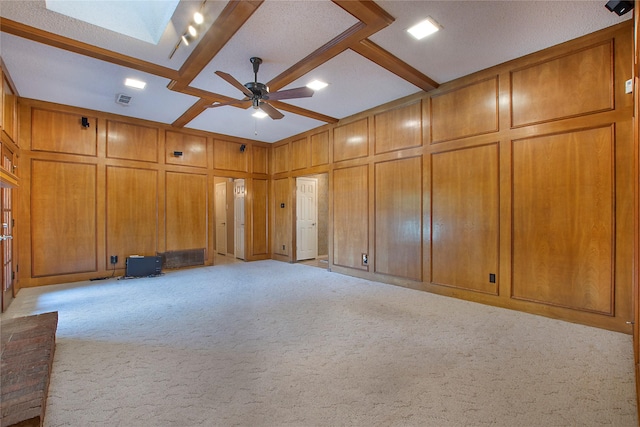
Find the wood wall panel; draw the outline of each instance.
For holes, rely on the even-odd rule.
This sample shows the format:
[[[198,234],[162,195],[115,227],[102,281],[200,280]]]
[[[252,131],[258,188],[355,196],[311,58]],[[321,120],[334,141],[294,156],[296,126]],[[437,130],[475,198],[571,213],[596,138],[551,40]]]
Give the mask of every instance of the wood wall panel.
[[[233,171],[246,172],[248,171],[248,151],[242,152],[241,147],[242,143],[219,140],[214,140],[214,168]]]
[[[268,188],[269,190],[268,180],[264,179],[253,179],[251,187],[252,219],[252,255],[256,256],[261,255],[269,254],[268,239]]]
[[[292,218],[291,195],[291,191],[289,178],[274,180],[274,201],[275,205],[274,224],[274,233],[273,237],[274,243],[274,253],[287,256],[289,255],[292,242]],[[284,203],[284,207],[280,206]]]
[[[334,162],[359,158],[368,156],[369,152],[368,123],[368,117],[354,122],[334,128],[333,150]]]
[[[431,143],[437,143],[467,137],[480,135],[498,131],[499,127],[498,120],[498,80],[497,76],[430,97],[431,131]]]
[[[560,57],[512,71],[511,73],[512,85],[511,97],[512,123],[514,127],[554,120],[606,110],[613,109],[614,91],[613,42],[612,40],[576,52],[572,52]]]
[[[171,251],[207,248],[207,226],[208,222],[207,197],[207,175],[172,172],[166,172],[166,222],[165,226],[166,240],[166,251]]]
[[[36,160],[31,161],[31,186],[30,190],[31,212],[31,226],[32,276],[36,277],[96,271],[97,267],[97,225],[96,165]]]
[[[329,163],[329,132],[325,131],[314,135],[311,135],[310,139],[311,147],[311,167],[315,166],[324,165]]]
[[[614,201],[613,162],[613,128],[606,127],[513,141],[513,284],[513,297],[580,310],[612,314],[613,310]]]
[[[0,115],[0,125],[7,135],[11,138],[14,143],[18,141],[17,134],[17,100],[18,98],[14,92],[10,83],[9,84],[8,76],[2,73],[2,103]]]
[[[273,173],[277,174],[278,173],[287,172],[289,169],[289,145],[287,144],[274,147],[273,151],[274,159],[274,169]]]
[[[268,151],[267,147],[255,145],[252,147],[253,153],[253,161],[252,172],[257,173],[268,174]]]
[[[422,157],[410,158],[379,163],[375,165],[375,272],[418,281],[422,278]]]
[[[292,170],[297,170],[306,168],[310,166],[310,144],[308,138],[303,139],[295,140],[291,142],[292,157]]]
[[[166,131],[165,154],[165,162],[168,164],[190,166],[203,168],[207,168],[207,138],[186,133],[170,131]],[[174,155],[175,150],[183,153],[179,156]]]
[[[408,105],[378,114],[374,116],[375,132],[375,153],[377,154],[420,146],[422,145],[422,115],[421,102],[419,101]]]
[[[107,166],[106,171],[106,256],[118,255],[118,268],[124,268],[127,257],[132,255],[153,256],[158,252],[158,175],[156,170]]]
[[[158,162],[158,129],[150,127],[127,123],[109,120],[107,123],[107,134],[106,155],[110,158],[137,160],[149,162]]]
[[[95,117],[87,116],[90,126],[87,128],[81,126],[82,115],[59,112],[34,108],[32,112],[31,149],[35,151],[44,151],[95,156],[97,152],[97,120]]]
[[[447,286],[494,294],[498,294],[499,224],[499,170],[498,143],[432,154],[431,159],[431,231],[431,282]],[[496,274],[496,283],[490,283],[489,274]]]
[[[368,204],[369,198],[368,165],[364,165],[342,169],[336,169],[333,174],[333,264],[341,266],[364,270],[369,268],[362,265],[362,253],[369,253],[368,234],[369,223]]]

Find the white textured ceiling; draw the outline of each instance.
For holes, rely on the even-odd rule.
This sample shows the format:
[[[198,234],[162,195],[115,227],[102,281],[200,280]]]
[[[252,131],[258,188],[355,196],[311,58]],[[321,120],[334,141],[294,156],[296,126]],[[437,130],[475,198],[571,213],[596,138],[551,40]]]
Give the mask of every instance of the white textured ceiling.
[[[375,2],[396,20],[368,38],[405,63],[439,83],[445,82],[630,19],[632,12],[620,18],[604,8],[605,1],[379,1]],[[200,98],[168,90],[169,79],[49,46],[3,32],[0,36],[0,53],[21,96],[172,124]],[[254,80],[249,57],[258,56],[264,60],[258,75],[260,82],[268,82],[359,21],[330,0],[279,1],[266,0],[189,84],[192,88],[235,98],[243,97],[239,91],[213,73],[217,70],[225,71],[244,83]],[[157,45],[99,27],[46,9],[44,0],[1,0],[0,17],[178,71],[196,47],[197,43],[179,47],[173,58],[169,56],[192,16],[201,6],[202,0],[181,0]],[[422,90],[348,48],[286,85],[284,89],[301,86],[318,77],[331,85],[310,98],[284,101],[291,105],[339,119]],[[227,106],[204,110],[184,127],[270,142],[274,142],[325,124],[318,120],[285,111],[281,120],[251,118],[252,110]],[[431,16],[443,26],[443,31],[419,42],[408,38],[405,29],[425,16]],[[226,1],[208,0],[205,6],[205,30],[215,21],[227,5]],[[123,84],[126,77],[138,78],[149,83],[143,91],[126,88]],[[118,92],[134,96],[131,105],[125,108],[114,102]],[[77,5],[85,1],[76,0],[69,2]]]

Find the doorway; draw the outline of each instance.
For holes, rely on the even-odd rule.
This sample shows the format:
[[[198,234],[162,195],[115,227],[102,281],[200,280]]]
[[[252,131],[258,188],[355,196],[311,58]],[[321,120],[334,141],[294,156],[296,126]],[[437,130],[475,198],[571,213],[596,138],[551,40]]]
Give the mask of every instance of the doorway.
[[[235,242],[235,257],[241,259],[245,259],[245,179],[236,179],[234,182],[234,189],[233,193],[234,199],[234,226],[235,234],[234,232]]]
[[[296,178],[296,217],[295,221],[296,229],[296,261],[310,262],[324,268],[328,268],[327,258],[328,254],[328,173]]]

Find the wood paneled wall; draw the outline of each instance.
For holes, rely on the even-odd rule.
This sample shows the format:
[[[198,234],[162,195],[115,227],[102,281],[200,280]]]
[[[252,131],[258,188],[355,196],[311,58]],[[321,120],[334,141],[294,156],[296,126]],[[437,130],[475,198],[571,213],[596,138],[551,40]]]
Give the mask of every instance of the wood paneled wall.
[[[288,250],[273,250],[275,260],[294,261],[293,230],[292,178],[328,172],[330,182],[329,267],[333,271],[630,333],[632,316],[633,230],[633,188],[629,183],[636,178],[632,129],[633,96],[624,93],[625,81],[631,77],[633,56],[632,24],[628,22],[442,85],[436,91],[411,96],[274,144],[270,169],[274,179],[271,229],[277,238],[273,244]],[[368,255],[368,265],[362,263],[362,254]],[[280,202],[288,202],[289,209],[280,208]]]
[[[20,99],[21,193],[17,216],[26,224],[17,238],[20,242],[20,276],[22,286],[33,286],[79,280],[110,275],[113,267],[109,261],[110,255],[118,255],[117,274],[121,274],[129,255],[153,255],[162,252],[205,248],[206,264],[214,263],[214,177],[243,178],[248,181],[246,202],[247,222],[252,227],[245,243],[247,260],[270,258],[267,222],[269,145],[263,143],[195,131],[180,130],[156,123],[26,99]],[[88,119],[89,127],[80,126],[83,116]],[[239,149],[244,143],[245,151]]]

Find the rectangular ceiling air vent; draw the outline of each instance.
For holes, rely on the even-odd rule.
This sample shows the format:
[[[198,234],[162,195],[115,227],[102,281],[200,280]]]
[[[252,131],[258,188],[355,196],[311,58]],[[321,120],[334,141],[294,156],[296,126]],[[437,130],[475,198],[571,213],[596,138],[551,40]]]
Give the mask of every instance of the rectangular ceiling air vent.
[[[117,94],[116,99],[116,103],[124,106],[128,106],[130,103],[132,99],[132,97],[128,95],[124,94]]]

